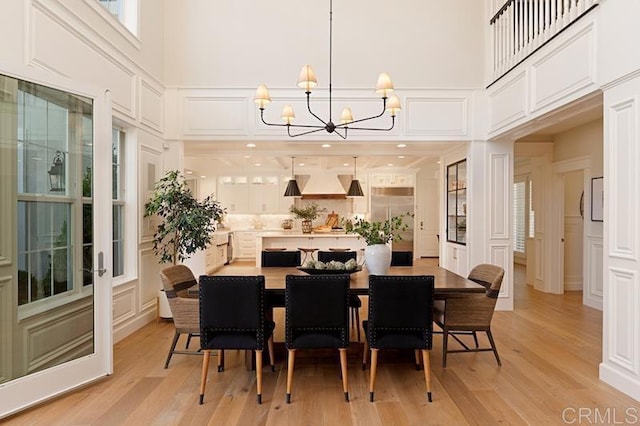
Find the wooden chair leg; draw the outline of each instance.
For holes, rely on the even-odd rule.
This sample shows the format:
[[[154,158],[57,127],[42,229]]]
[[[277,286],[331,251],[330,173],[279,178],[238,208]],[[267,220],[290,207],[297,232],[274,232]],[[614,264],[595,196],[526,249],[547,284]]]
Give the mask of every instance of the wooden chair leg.
[[[416,349],[415,348],[414,353],[415,361],[416,371],[419,371],[420,367],[420,350]]]
[[[287,404],[290,404],[293,373],[295,358],[295,349],[288,349],[288,357],[287,378],[286,401]]]
[[[262,350],[255,350],[256,362],[256,375],[257,397],[257,403],[260,404],[262,403],[262,362],[263,364],[262,355]]]
[[[164,367],[166,370],[168,367],[171,359],[180,335],[180,333],[176,330],[173,338],[171,347],[168,354]]]
[[[377,365],[378,349],[373,349],[372,347],[371,351],[371,355],[370,386],[370,402],[374,402],[374,391],[376,376]]]
[[[443,329],[443,359],[442,364],[443,368],[446,368],[447,352],[447,348],[449,333],[447,329]]]
[[[362,370],[364,371],[366,368],[367,360],[369,349],[368,342],[366,338],[365,338],[363,350],[362,365]]]
[[[201,374],[201,378],[200,393],[199,404],[202,405],[203,401],[206,384],[207,375],[209,363],[210,355],[210,350],[204,350],[203,357],[202,369]]]
[[[347,348],[339,348],[340,361],[343,385],[343,389],[345,401],[349,403],[348,382],[347,356]]]
[[[498,364],[500,366],[502,365],[497,350],[494,340],[492,336],[491,330],[489,329],[490,330],[486,330],[486,333]]]
[[[431,384],[430,351],[423,348],[422,353],[422,357],[424,366],[424,370],[425,380],[427,392],[427,398],[429,402],[432,402]]]
[[[220,349],[218,351],[218,366],[217,370],[219,373],[224,371],[224,350]]]
[[[272,372],[275,372],[275,360],[274,351],[273,340],[273,336],[271,336],[268,340],[267,342],[270,364]]]

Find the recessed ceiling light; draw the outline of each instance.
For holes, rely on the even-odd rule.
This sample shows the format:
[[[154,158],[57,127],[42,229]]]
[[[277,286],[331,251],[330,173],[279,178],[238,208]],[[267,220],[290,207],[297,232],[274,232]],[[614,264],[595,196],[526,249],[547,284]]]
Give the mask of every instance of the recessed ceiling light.
[[[191,175],[193,172],[189,170],[185,170],[185,173]]]
[[[402,143],[400,144],[398,144],[397,147],[400,148],[404,148],[408,145]]]
[[[406,157],[404,155],[400,155],[396,158],[403,159]]]
[[[392,167],[393,167],[393,163],[388,163],[387,166]]]
[[[203,179],[207,177],[205,175],[201,175],[201,176],[199,177]]]
[[[440,164],[442,162],[438,161],[437,160],[437,164]]]
[[[255,148],[256,146],[257,145],[252,143],[248,143],[247,142],[246,147],[251,148]]]
[[[305,167],[305,163],[301,163],[303,162],[299,163],[299,166],[303,167],[304,165]]]
[[[255,166],[261,166],[261,163],[254,163]]]
[[[349,163],[343,163],[344,168],[345,167],[348,167],[349,165]]]
[[[251,158],[251,156],[249,155],[245,155],[244,158],[247,159]]]
[[[322,144],[322,148],[329,148],[332,146],[329,144]]]

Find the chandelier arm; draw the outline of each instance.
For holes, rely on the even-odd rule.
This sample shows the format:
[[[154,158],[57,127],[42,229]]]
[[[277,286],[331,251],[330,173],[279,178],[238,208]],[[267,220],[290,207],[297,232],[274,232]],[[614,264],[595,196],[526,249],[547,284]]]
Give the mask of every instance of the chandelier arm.
[[[387,98],[383,96],[383,106],[382,110],[379,114],[372,116],[351,121],[347,123],[341,123],[336,125],[337,128],[343,128],[348,126],[349,127],[353,129],[357,129],[356,128],[351,126],[351,124],[357,123],[365,121],[382,117],[386,111],[386,102]]]
[[[288,136],[293,137],[297,137],[319,132],[326,129],[323,127],[310,126],[292,125],[284,125],[288,127],[287,128]],[[314,128],[314,130],[311,130],[307,131],[297,134],[292,134],[291,131],[292,126],[294,128]],[[342,135],[338,135],[341,136],[342,138]]]
[[[308,112],[317,119],[321,122],[326,126],[328,124],[324,120],[317,115],[311,110],[310,101],[310,93],[312,92],[306,92],[307,98],[307,102]],[[331,116],[329,118],[331,121]]]
[[[380,131],[388,131],[393,129],[395,124],[395,116],[392,116],[392,122],[390,127],[386,128],[377,128],[359,127],[355,127],[347,126],[343,128],[348,129],[359,130]]]
[[[260,113],[261,121],[266,125],[271,126],[284,127],[305,128],[309,128],[316,129],[316,131],[323,130],[325,129],[325,126],[315,125],[294,125],[288,124],[272,123],[266,122],[263,116],[263,111],[265,110],[261,108],[261,115]]]

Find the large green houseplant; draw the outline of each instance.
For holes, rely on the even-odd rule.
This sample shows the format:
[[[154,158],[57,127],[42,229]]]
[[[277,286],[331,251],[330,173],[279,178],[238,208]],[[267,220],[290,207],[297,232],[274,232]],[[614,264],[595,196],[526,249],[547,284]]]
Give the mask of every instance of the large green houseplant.
[[[414,217],[410,212],[392,217],[385,221],[369,221],[360,217],[354,221],[348,220],[343,222],[346,233],[360,235],[365,241],[367,245],[365,248],[365,260],[369,274],[382,275],[387,274],[391,261],[391,247],[387,244],[393,241],[398,241],[402,239],[400,233],[408,229],[408,225],[403,221],[407,217]]]
[[[159,222],[153,237],[153,251],[160,259],[160,263],[170,263],[174,265],[188,258],[197,251],[205,249],[211,243],[211,235],[215,230],[215,224],[226,211],[210,195],[200,202],[196,199],[187,185],[183,176],[176,170],[171,170],[155,184],[155,188],[145,206],[144,217],[157,215]]]

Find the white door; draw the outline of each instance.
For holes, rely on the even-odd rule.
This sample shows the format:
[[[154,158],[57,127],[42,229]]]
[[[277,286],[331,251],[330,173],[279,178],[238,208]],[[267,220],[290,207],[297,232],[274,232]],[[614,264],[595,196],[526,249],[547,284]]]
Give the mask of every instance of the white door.
[[[112,370],[111,308],[111,245],[111,108],[108,94],[69,81],[60,77],[25,68],[12,69],[0,68],[0,418],[68,390],[109,374]]]
[[[419,207],[416,211],[416,216],[415,225],[417,228],[419,257],[439,257],[439,212],[440,204],[439,200],[438,179],[434,178],[429,179],[421,179],[419,189],[418,199]]]

